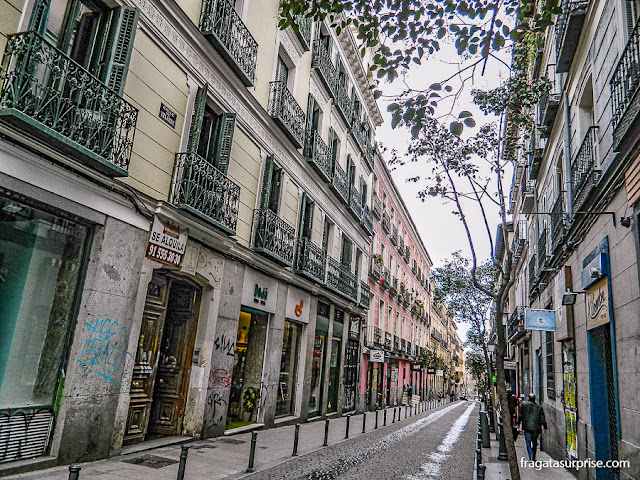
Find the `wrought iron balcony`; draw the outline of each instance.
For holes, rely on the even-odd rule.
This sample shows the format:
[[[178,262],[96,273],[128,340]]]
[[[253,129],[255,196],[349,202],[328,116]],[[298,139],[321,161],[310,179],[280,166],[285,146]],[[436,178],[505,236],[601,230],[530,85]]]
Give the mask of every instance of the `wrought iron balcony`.
[[[371,258],[371,267],[369,273],[372,277],[376,279],[380,279],[382,275],[382,264],[378,262],[375,258]]]
[[[360,281],[360,291],[359,306],[365,309],[370,309],[370,301],[371,291],[369,286],[367,283]]]
[[[535,179],[537,178],[542,160],[543,152],[543,148],[534,148],[530,155],[530,161],[529,166],[530,178]]]
[[[331,186],[338,196],[345,204],[349,204],[349,186],[347,174],[336,161],[334,164],[334,169]]]
[[[322,248],[313,243],[309,238],[304,237],[299,239],[297,246],[297,250],[295,272],[307,278],[320,284],[324,284],[325,276],[326,255]]]
[[[404,241],[403,237],[400,236],[398,239],[398,243],[397,248],[401,256],[402,254],[403,256],[405,247],[404,245]]]
[[[268,110],[270,117],[274,119],[278,125],[297,148],[303,147],[304,135],[305,115],[303,110],[289,91],[285,83],[281,81],[270,82],[270,92]]]
[[[337,108],[338,112],[342,115],[347,125],[351,125],[351,123],[353,116],[353,105],[350,98],[346,88],[344,85],[337,81],[335,84],[334,99],[334,103]]]
[[[540,135],[548,137],[550,134],[553,126],[559,106],[561,95],[560,93],[550,93],[542,97],[541,98],[539,104],[539,123],[541,126]]]
[[[331,150],[322,139],[320,133],[314,130],[307,131],[305,144],[304,155],[320,175],[325,182],[330,183],[332,178],[332,154]]]
[[[561,5],[562,11],[557,18],[555,27],[556,47],[556,56],[557,60],[556,71],[560,73],[568,72],[572,63],[576,51],[582,28],[584,22],[589,1],[584,1],[562,0]]]
[[[537,251],[538,261],[538,272],[541,272],[546,265],[547,259],[547,232],[545,227],[540,234],[538,241],[538,247]]]
[[[349,299],[357,302],[357,279],[355,274],[332,257],[328,257],[327,278],[326,284],[330,288]]]
[[[365,152],[367,140],[363,126],[365,124],[358,119],[354,119],[353,123],[350,130],[353,136],[356,141],[356,143],[362,152]]]
[[[527,224],[525,220],[521,220],[516,223],[513,237],[512,248],[513,255],[515,259],[521,258],[520,257],[523,249],[526,243]]]
[[[391,242],[394,246],[397,245],[398,241],[397,231],[397,227],[396,225],[392,225],[391,229],[390,240]]]
[[[206,160],[195,153],[177,153],[174,167],[173,190],[171,203],[200,217],[231,234],[235,234],[239,205],[240,187]]]
[[[381,282],[383,287],[388,289],[391,285],[391,278],[389,269],[383,266],[383,270]]]
[[[551,248],[553,251],[561,245],[565,235],[567,227],[567,215],[565,212],[563,195],[561,193],[554,203],[551,211],[550,226]]]
[[[532,291],[537,283],[537,258],[535,252],[531,257],[529,261],[528,271],[529,275],[529,283],[530,291]]]
[[[581,145],[571,165],[572,194],[573,200],[573,211],[580,211],[588,197],[600,180],[601,172],[597,168],[596,148],[598,140],[597,134],[598,130],[597,125],[589,128]]]
[[[367,141],[365,148],[364,157],[367,164],[372,171],[374,168],[374,158],[376,149],[371,143]]]
[[[298,28],[298,32],[296,34],[299,40],[305,51],[309,51],[311,44],[311,33],[313,21],[312,17],[296,16],[295,22]]]
[[[349,203],[351,212],[356,218],[359,222],[362,219],[364,210],[362,204],[362,197],[360,193],[356,189],[352,187],[350,190],[350,201]]]
[[[406,345],[406,340],[401,338],[400,341],[400,352],[405,353],[406,353],[407,350]]]
[[[387,212],[386,211],[382,213],[382,223],[381,223],[383,231],[388,234],[389,233],[390,225],[389,216]]]
[[[367,346],[372,347],[380,347],[384,345],[384,336],[385,332],[381,329],[377,327],[373,326],[369,326],[367,329]]]
[[[93,168],[111,176],[127,176],[138,113],[136,109],[98,79],[35,32],[9,34],[0,73],[0,116],[2,120],[39,139],[58,150],[80,160]]]
[[[410,259],[410,248],[408,244],[406,245],[405,246],[404,259],[407,264],[409,263]]]
[[[337,71],[331,60],[330,54],[321,41],[316,39],[314,42],[312,56],[312,68],[315,68],[318,73],[321,80],[324,84],[329,94],[333,97],[335,89],[335,84],[337,81]]]
[[[632,138],[635,142],[636,135],[626,135],[638,130],[638,121],[640,110],[640,99],[636,96],[640,82],[640,22],[636,22],[636,24],[613,74],[610,84],[613,109],[612,126],[613,124],[614,150],[618,152],[625,138]]]
[[[254,82],[257,59],[258,44],[252,36],[240,17],[236,12],[233,4],[227,0],[204,0],[200,23],[200,29],[203,34],[236,74],[245,86],[252,86]]]
[[[401,344],[400,339],[398,336],[394,335],[393,338],[393,348],[396,352],[400,352],[401,350]]]
[[[381,216],[381,201],[377,194],[373,194],[373,208],[372,210],[373,216],[380,220]]]
[[[370,236],[373,235],[374,231],[373,226],[373,220],[371,211],[368,206],[364,206],[363,211],[362,220],[361,218],[361,223],[367,232]]]
[[[392,277],[389,289],[389,294],[392,296],[396,296],[398,292],[398,281],[396,277]]]
[[[384,347],[385,345],[385,349],[390,350],[388,351],[392,350],[392,345],[393,337],[391,333],[389,332],[384,332],[384,336],[385,342]]]
[[[526,180],[526,176],[523,176],[522,184],[521,187],[523,200],[522,203],[522,213],[530,213],[533,209],[535,202],[535,198],[536,184],[535,180]]]
[[[258,209],[254,211],[254,240],[253,247],[255,251],[261,253],[286,266],[293,266],[295,246],[295,229],[284,220],[278,217],[274,212],[269,209]]]
[[[518,306],[511,314],[508,320],[507,325],[507,337],[509,342],[515,342],[526,334],[526,330],[524,328],[524,307]]]

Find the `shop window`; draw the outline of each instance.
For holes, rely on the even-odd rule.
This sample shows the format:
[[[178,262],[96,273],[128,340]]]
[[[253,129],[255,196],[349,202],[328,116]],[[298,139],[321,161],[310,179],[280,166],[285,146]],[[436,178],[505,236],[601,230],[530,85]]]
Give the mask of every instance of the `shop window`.
[[[326,351],[326,333],[315,331],[313,355],[311,370],[309,406],[310,416],[314,416],[319,414],[322,403],[322,398],[324,370],[323,371],[325,353]]]
[[[284,333],[283,337],[281,361],[278,390],[278,395],[276,403],[276,416],[285,416],[294,414],[295,404],[296,383],[299,360],[300,340],[302,332],[302,325],[285,319]]]
[[[554,365],[553,361],[554,351],[554,332],[545,332],[546,336],[546,372],[547,394],[548,397],[553,399],[555,396],[555,388]]]

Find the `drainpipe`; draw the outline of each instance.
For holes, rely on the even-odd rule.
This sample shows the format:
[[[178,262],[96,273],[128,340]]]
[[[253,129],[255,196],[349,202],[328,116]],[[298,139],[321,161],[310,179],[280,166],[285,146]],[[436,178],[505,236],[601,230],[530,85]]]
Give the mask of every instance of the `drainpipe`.
[[[563,89],[564,131],[565,132],[564,149],[564,155],[563,166],[565,182],[565,189],[567,196],[567,211],[572,217],[573,213],[573,205],[571,165],[571,146],[570,117],[569,102],[566,89]],[[563,87],[566,82],[568,74],[566,73],[561,75],[563,76],[561,83]]]

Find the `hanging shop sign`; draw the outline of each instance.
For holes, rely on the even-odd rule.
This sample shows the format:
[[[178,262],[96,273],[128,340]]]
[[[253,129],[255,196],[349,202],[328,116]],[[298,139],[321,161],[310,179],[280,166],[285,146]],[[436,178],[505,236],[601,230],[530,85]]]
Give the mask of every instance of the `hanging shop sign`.
[[[433,367],[427,367],[427,374],[434,375],[435,375],[436,371],[437,370]]]
[[[382,350],[372,350],[368,353],[370,353],[370,361],[373,362],[383,363],[385,359],[385,352]]]
[[[504,361],[504,369],[507,370],[516,370],[517,368],[516,362],[514,361]]]
[[[412,370],[415,371],[420,371],[422,370],[422,366],[419,364],[412,364]]]
[[[555,331],[555,311],[551,310],[531,309],[525,309],[525,329],[531,330],[550,331]]]
[[[286,317],[295,321],[305,323],[309,323],[310,315],[311,296],[303,290],[290,285],[288,288],[286,310]]]
[[[270,313],[275,313],[277,296],[278,296],[278,281],[275,279],[262,274],[255,270],[250,268],[246,268],[245,272],[242,297],[242,304],[251,307]]]
[[[158,217],[155,217],[150,234],[146,253],[146,257],[168,265],[176,266],[180,265],[184,256],[186,248],[188,235],[178,227],[161,221]]]
[[[587,328],[589,330],[600,326],[610,322],[609,307],[609,294],[608,277],[604,277],[590,286],[586,291],[586,306]]]
[[[354,318],[356,319],[350,319],[349,334],[349,338],[356,340],[359,339],[360,335],[360,322],[358,318]]]

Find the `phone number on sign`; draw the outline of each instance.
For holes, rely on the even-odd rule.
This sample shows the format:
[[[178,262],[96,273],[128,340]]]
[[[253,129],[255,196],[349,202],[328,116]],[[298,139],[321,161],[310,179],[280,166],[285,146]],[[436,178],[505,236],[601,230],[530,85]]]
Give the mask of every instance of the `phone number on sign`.
[[[155,244],[150,243],[148,249],[147,256],[162,262],[169,263],[175,265],[179,265],[181,261],[181,254],[179,253],[173,252],[165,248]]]

